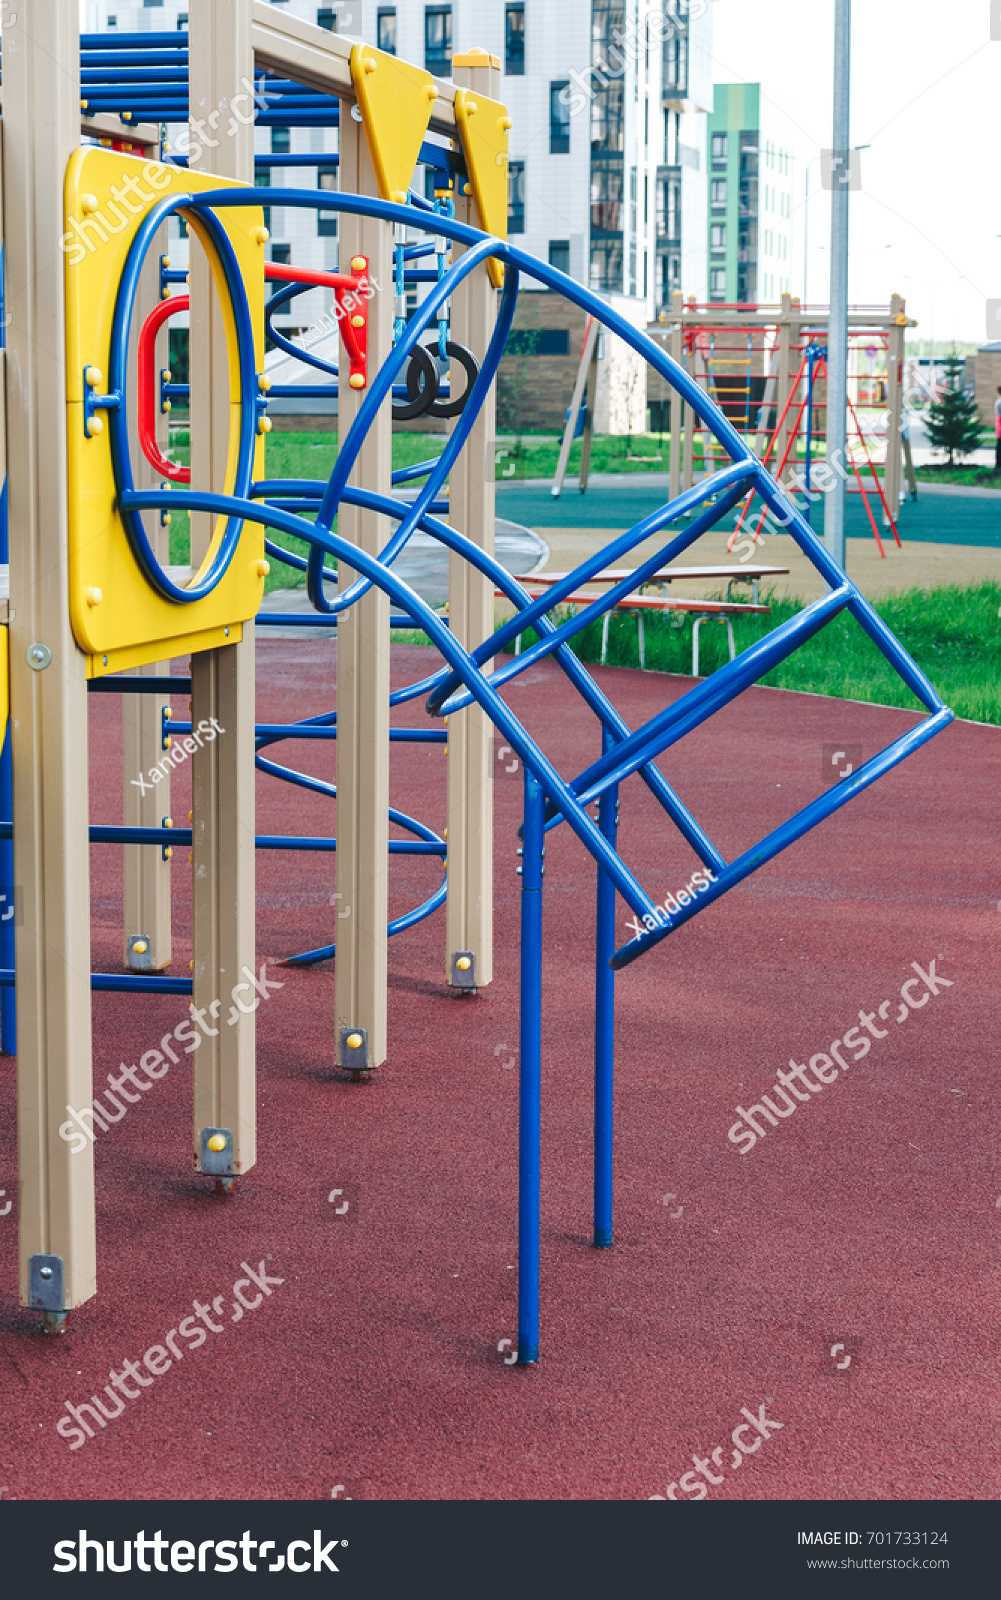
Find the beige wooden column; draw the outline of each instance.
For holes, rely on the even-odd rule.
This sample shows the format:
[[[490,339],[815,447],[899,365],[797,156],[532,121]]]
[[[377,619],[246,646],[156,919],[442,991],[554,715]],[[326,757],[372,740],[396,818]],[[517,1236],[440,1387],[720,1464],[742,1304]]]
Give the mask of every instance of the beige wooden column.
[[[450,986],[463,977],[454,964],[464,954],[472,955],[474,986],[479,989],[492,981],[493,930],[493,726],[483,710],[474,704],[449,718],[447,774],[448,877],[445,964],[445,980]],[[491,388],[450,476],[450,522],[490,556],[494,553],[495,509],[495,394]],[[449,554],[449,613],[452,633],[463,647],[471,651],[493,632],[494,584],[458,555]],[[485,264],[478,267],[462,282],[451,302],[451,338],[482,360],[496,324],[498,292],[491,285]],[[499,99],[501,75],[497,58],[474,52],[453,58],[453,79],[459,87],[468,88],[494,100]],[[474,227],[479,225],[472,197],[456,194],[456,219]],[[462,382],[457,366],[452,368],[453,383]],[[453,246],[453,261],[463,253],[459,245]]]
[[[48,1294],[62,1275],[62,1294],[46,1316],[50,1324],[94,1294],[97,1286],[92,1143],[81,1149],[58,1135],[70,1112],[92,1104],[87,697],[85,660],[71,633],[68,600],[65,332],[64,314],[63,191],[67,161],[79,144],[79,57],[77,7],[62,0],[20,0],[3,33],[5,267],[7,313],[7,398],[11,624],[10,638],[13,757],[14,875],[22,913],[16,929],[21,1304],[30,1304],[31,1258],[43,1255]],[[52,661],[33,671],[25,654],[32,645],[46,646]]]
[[[194,1057],[194,1142],[196,1169],[201,1170],[205,1129],[216,1128],[232,1133],[231,1173],[243,1173],[255,1162],[255,1017],[240,1010],[230,1024],[232,989],[246,979],[242,968],[255,969],[254,627],[245,623],[242,643],[195,654],[192,659],[192,722],[215,717],[222,732],[192,756],[194,1005],[219,1032],[204,1038]],[[253,124],[233,118],[228,107],[253,79],[250,0],[192,0],[189,13],[192,156],[196,138],[203,148],[192,166],[253,184]],[[223,487],[230,421],[228,366],[221,311],[211,286],[208,263],[192,231],[190,237],[190,347],[192,484],[219,490]],[[196,568],[204,557],[210,533],[208,516],[192,516],[192,562]]]
[[[887,358],[887,410],[886,455],[884,474],[884,493],[887,504],[895,523],[899,515],[902,455],[902,438],[901,433],[903,397],[902,373],[907,322],[904,300],[898,293],[891,297]],[[886,525],[888,520],[884,511],[883,521]]]
[[[335,1062],[345,1066],[378,1067],[387,1051],[387,969],[390,644],[388,596],[374,588],[340,617],[337,633],[337,740],[336,873],[337,901],[335,977]],[[393,313],[392,224],[368,218],[341,214],[339,222],[339,263],[346,271],[357,254],[368,258],[370,275],[380,287],[368,304],[368,374],[376,374],[392,347]],[[361,123],[351,116],[353,100],[341,99],[339,188],[344,192],[378,196],[378,185]],[[364,442],[348,482],[389,495],[391,488],[391,412],[386,400]],[[338,533],[376,556],[390,537],[389,518],[343,505],[338,515]],[[337,434],[341,448],[367,391],[349,388],[347,353],[341,347]],[[357,575],[341,562],[338,586],[345,588]],[[348,1047],[348,1035],[363,1036],[367,1046]]]
[[[123,965],[128,969],[161,971],[171,963],[171,864],[158,845],[124,845],[123,850]],[[170,768],[154,789],[148,782],[149,771],[163,757],[161,709],[169,705],[169,695],[139,694],[122,696],[124,824],[133,827],[159,827],[170,812]],[[144,319],[160,300],[159,265],[161,255],[167,252],[167,229],[165,225],[157,232],[142,269],[130,340],[129,391],[135,395],[138,335]],[[137,430],[132,430],[133,475],[138,488],[158,488],[162,480],[142,453]],[[144,520],[158,561],[169,564],[169,527],[162,527],[158,513],[147,513]],[[168,365],[168,326],[164,323],[157,337],[157,396],[160,371]],[[169,437],[168,421],[158,410],[156,434],[162,452],[166,454]],[[170,661],[135,668],[136,675],[165,676],[170,674]],[[138,782],[141,774],[146,780],[146,793]]]

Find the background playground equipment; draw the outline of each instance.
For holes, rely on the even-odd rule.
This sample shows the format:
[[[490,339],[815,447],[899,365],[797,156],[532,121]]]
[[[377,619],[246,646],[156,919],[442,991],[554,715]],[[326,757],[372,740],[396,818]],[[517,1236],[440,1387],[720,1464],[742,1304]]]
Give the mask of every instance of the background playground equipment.
[[[819,363],[827,342],[827,308],[806,306],[786,293],[779,307],[703,305],[676,292],[666,326],[650,331],[718,404],[731,423],[785,484],[792,473],[799,482],[801,446],[808,459],[826,439],[826,366]],[[907,440],[903,382],[905,329],[918,325],[906,315],[903,297],[892,295],[889,307],[853,307],[848,318],[848,491],[862,494],[875,533],[869,495],[878,495],[884,527],[896,528],[897,509],[901,501],[901,461],[907,461],[912,493],[916,493]],[[707,430],[682,407],[671,425],[670,482],[672,495],[692,485],[697,444],[708,472],[723,459],[719,447]],[[654,380],[647,392],[662,427],[669,399],[665,385]],[[877,464],[883,468],[881,489],[875,487]],[[800,488],[812,487],[803,477]]]
[[[268,556],[305,569],[316,615],[338,622],[338,712],[283,726],[254,726],[251,624],[240,642],[212,643],[191,653],[192,724],[212,714],[227,733],[193,755],[194,980],[116,975],[114,986],[179,989],[207,1011],[232,989],[233,973],[253,972],[253,759],[277,738],[338,736],[337,893],[354,911],[339,930],[334,1027],[337,1062],[367,1071],[385,1059],[389,705],[424,695],[431,718],[449,718],[447,981],[462,990],[489,982],[492,727],[523,762],[519,1183],[519,1363],[539,1358],[542,904],[546,831],[566,822],[596,862],[594,1244],[611,1245],[615,970],[634,961],[942,730],[952,713],[761,465],[738,430],[684,369],[588,290],[503,240],[507,115],[491,94],[499,68],[480,52],[454,58],[455,70],[477,81],[458,86],[244,0],[193,0],[190,101],[220,104],[257,64],[287,72],[291,104],[304,84],[340,102],[340,191],[254,187],[246,127],[221,146],[234,170],[173,188],[122,230],[129,244],[111,318],[114,508],[115,549],[187,626],[188,608],[211,600],[234,561],[254,561],[264,527]],[[12,670],[16,880],[26,885],[17,945],[22,1302],[41,1308],[51,1328],[96,1291],[92,1148],[76,1155],[58,1135],[65,1105],[91,1104],[87,871],[86,699],[90,636],[71,632],[67,459],[65,428],[87,421],[86,394],[75,397],[72,334],[63,353],[39,329],[63,326],[64,300],[56,248],[63,173],[97,158],[79,156],[75,23],[60,0],[31,0],[19,11],[5,90],[8,247],[15,306],[10,357],[19,377],[11,404]],[[493,558],[492,390],[523,274],[564,295],[653,365],[729,458],[708,481],[681,493],[534,599]],[[852,616],[929,712],[930,716],[728,863],[655,765],[656,758],[843,611]],[[342,265],[387,282],[399,228],[451,240],[453,259],[402,331],[387,296],[369,301],[363,382],[339,385],[340,452],[327,480],[272,480],[251,475],[268,393],[260,388],[263,257],[232,273],[226,240],[260,244],[259,206],[320,206],[340,212]],[[752,491],[783,520],[829,592],[640,727],[631,730],[570,649],[570,641],[694,543]],[[212,240],[220,295],[209,298],[209,258],[192,258],[192,484],[135,486],[126,358],[133,298],[164,218],[178,207]],[[389,450],[392,400],[422,335],[450,300],[457,342],[474,353],[479,368],[441,457],[393,476]],[[195,1166],[229,1184],[255,1161],[253,1008],[194,1056]],[[616,850],[620,785],[637,774],[714,880],[672,915],[658,906]],[[550,654],[594,715],[602,753],[568,779],[554,768],[498,691]],[[394,573],[393,562],[418,527],[450,550],[450,610],[447,624]],[[455,218],[429,208],[410,188],[414,164],[423,154],[431,130],[459,140],[464,165]],[[389,696],[390,604],[437,647],[445,667]],[[137,519],[175,507],[191,513],[195,601],[189,600]],[[687,525],[570,620],[554,625],[548,614],[599,571],[673,524]],[[156,694],[189,682],[164,677],[154,656],[183,633],[159,632],[133,660],[147,678],[100,677],[102,689]],[[90,838],[161,850],[186,832],[141,827],[91,830]],[[616,893],[645,929],[616,950]],[[489,671],[486,666],[531,627],[538,638],[519,656]],[[385,70],[395,88],[381,114],[365,86]],[[256,839],[257,847],[332,849],[333,840]],[[495,584],[517,613],[496,630],[490,622]],[[444,842],[414,823],[415,849],[438,854]],[[393,493],[394,479],[421,483],[413,502]],[[449,478],[449,523],[433,511]],[[295,556],[278,536],[302,539],[310,555]],[[332,117],[328,103],[303,114]]]

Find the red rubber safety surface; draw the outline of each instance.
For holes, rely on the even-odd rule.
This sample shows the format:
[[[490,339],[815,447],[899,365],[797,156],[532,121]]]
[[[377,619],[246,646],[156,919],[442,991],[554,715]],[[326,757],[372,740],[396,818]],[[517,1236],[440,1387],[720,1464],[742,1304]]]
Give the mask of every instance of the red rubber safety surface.
[[[7,1498],[634,1498],[705,1491],[714,1498],[999,1498],[1001,1483],[997,1421],[1001,1199],[996,1072],[1001,732],[960,723],[617,978],[616,1245],[605,1252],[590,1247],[594,866],[564,826],[549,836],[544,897],[542,1359],[532,1370],[504,1365],[515,1335],[519,881],[515,874],[521,774],[496,782],[496,978],[475,1000],[445,991],[444,910],[389,945],[389,1059],[365,1085],[333,1070],[333,968],[279,969],[278,960],[334,937],[333,857],[258,852],[258,962],[285,985],[258,1007],[259,1161],[228,1198],[192,1172],[190,1057],[184,1056],[96,1141],[99,1289],[59,1339],[41,1336],[36,1315],[16,1307],[16,1201],[0,1219],[0,1484]],[[728,858],[820,792],[823,745],[860,745],[865,758],[913,723],[912,713],[755,688],[661,759],[662,768]],[[888,1000],[869,1053],[773,1127],[743,1156],[726,1132],[789,1065],[820,1053]],[[507,698],[566,776],[598,753],[596,725],[557,667],[544,663],[511,685]],[[324,640],[260,643],[258,718],[282,722],[331,708],[335,649]],[[699,865],[636,777],[622,787],[621,850],[653,895],[677,891]],[[151,1049],[187,1014],[186,998],[93,997],[95,1084]],[[189,1318],[196,1299],[217,1331],[173,1337],[181,1355],[76,1451],[54,1425]],[[91,820],[121,820],[121,711],[114,697],[91,698]],[[392,746],[392,802],[439,828],[445,820],[442,748]],[[95,969],[121,967],[121,849],[91,849]],[[331,801],[258,777],[258,831],[334,832]],[[690,686],[684,679],[612,668],[596,674],[632,727]],[[0,1213],[16,1192],[14,1069],[0,1070]],[[391,859],[391,914],[399,914],[441,880],[433,861]],[[190,870],[177,849],[174,971],[187,972],[190,950]],[[277,752],[310,771],[333,776],[334,747],[300,744]],[[244,1312],[233,1293],[244,1263],[279,1280]],[[907,1010],[900,987],[931,964],[950,984]],[[430,651],[394,647],[394,685],[426,673]],[[189,806],[186,769],[175,772],[172,813],[181,824]],[[393,722],[429,726],[420,701],[395,713]]]

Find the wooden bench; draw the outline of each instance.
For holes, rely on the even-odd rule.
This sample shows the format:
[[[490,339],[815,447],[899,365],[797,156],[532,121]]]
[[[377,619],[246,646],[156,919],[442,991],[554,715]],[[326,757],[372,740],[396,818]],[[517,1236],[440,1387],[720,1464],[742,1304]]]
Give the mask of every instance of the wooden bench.
[[[662,591],[660,595],[633,594],[618,602],[603,618],[600,663],[606,663],[611,610],[636,616],[640,669],[645,669],[644,612],[651,610],[693,615],[692,676],[699,677],[699,630],[703,622],[714,620],[727,627],[730,661],[736,654],[731,619],[735,615],[761,615],[770,612],[770,606],[758,602],[757,581],[760,577],[786,575],[789,569],[762,565],[740,566],[669,567],[660,569],[651,575],[640,588],[656,584]],[[679,580],[709,581],[728,578],[727,598],[722,601],[696,600],[672,600],[669,595],[669,582]],[[516,575],[516,580],[526,586],[534,600],[569,574],[547,572],[533,575]],[[580,590],[566,597],[559,603],[579,607],[590,605],[600,598],[600,592]],[[607,568],[600,571],[587,581],[615,583],[629,577],[632,569]],[[730,600],[732,586],[738,580],[752,583],[753,603]],[[521,638],[519,634],[514,653],[520,653]],[[494,591],[502,599],[502,591]]]

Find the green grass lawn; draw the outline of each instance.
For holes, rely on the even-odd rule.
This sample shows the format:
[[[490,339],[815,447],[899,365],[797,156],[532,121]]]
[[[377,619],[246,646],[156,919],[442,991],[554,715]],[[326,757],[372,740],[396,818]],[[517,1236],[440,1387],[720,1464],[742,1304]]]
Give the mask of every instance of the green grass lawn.
[[[1001,583],[985,582],[968,588],[950,587],[905,591],[877,602],[874,607],[958,717],[1001,725]],[[842,613],[761,681],[764,685],[916,709],[921,706],[853,619]],[[691,622],[678,629],[664,615],[648,614],[645,623],[647,670],[689,674],[691,670]],[[738,653],[802,609],[803,601],[767,595],[772,608],[768,616],[733,618],[734,634]],[[612,665],[639,666],[635,620],[620,615],[611,621],[607,661]],[[700,632],[700,668],[706,676],[729,659],[725,628],[709,623]],[[595,663],[600,657],[600,623],[595,623],[578,638],[577,649],[582,660]]]

